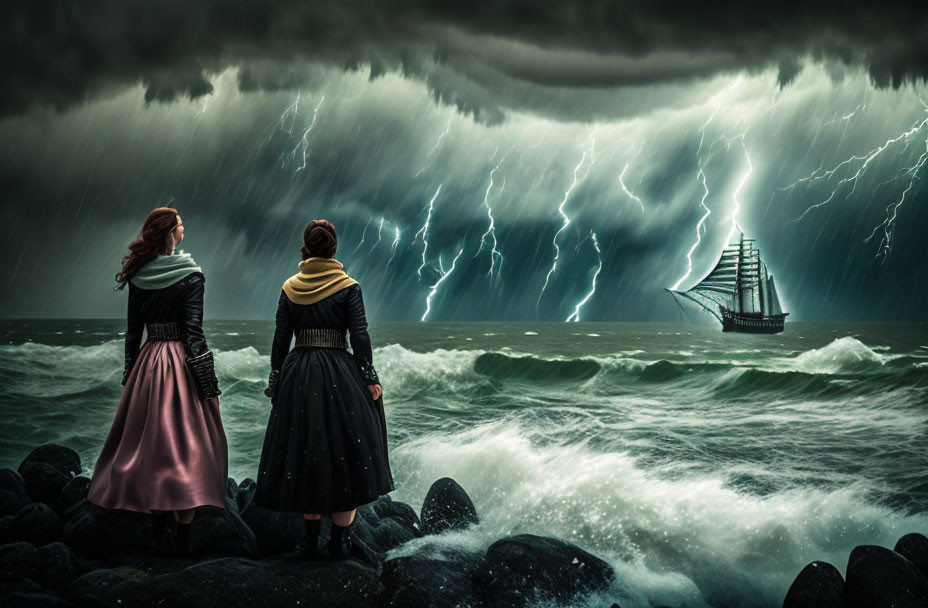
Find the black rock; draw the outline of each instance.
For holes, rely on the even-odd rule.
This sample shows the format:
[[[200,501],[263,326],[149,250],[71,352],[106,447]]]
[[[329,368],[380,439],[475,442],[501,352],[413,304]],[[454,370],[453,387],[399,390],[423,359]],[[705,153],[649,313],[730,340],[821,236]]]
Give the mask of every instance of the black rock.
[[[356,514],[356,518],[364,521],[372,527],[376,527],[380,523],[380,518],[374,510],[373,505],[375,503],[370,503],[359,506]]]
[[[873,608],[891,606],[895,608],[923,608],[928,605],[928,581],[910,561],[898,553],[882,547],[869,545],[855,547],[850,556],[846,576],[846,595],[849,608]]]
[[[379,551],[383,552],[393,549],[410,540],[416,537],[415,531],[396,518],[388,517],[381,520],[378,526],[372,528],[372,534]]]
[[[28,495],[23,495],[5,490],[0,490],[0,517],[14,514],[31,501]]]
[[[246,478],[239,484],[236,499],[239,513],[244,513],[251,503],[256,491],[256,482],[250,478]]]
[[[62,515],[66,513],[68,509],[77,503],[82,499],[86,499],[91,485],[91,479],[83,476],[79,476],[73,478],[64,486],[60,495],[54,506],[56,512]]]
[[[40,591],[30,592],[14,592],[0,598],[0,607],[7,606],[19,608],[71,608],[76,605],[47,590]]]
[[[38,547],[37,552],[39,557],[41,582],[45,587],[52,589],[59,590],[71,582],[78,576],[84,572],[85,568],[80,559],[76,557],[68,546],[60,542],[56,542]]]
[[[302,514],[273,511],[269,509],[253,504],[242,514],[243,521],[253,530],[260,555],[270,555],[294,550],[300,538],[305,532]]]
[[[69,478],[80,473],[82,469],[79,455],[73,450],[69,448],[55,444],[46,444],[34,449],[22,462],[18,469],[21,474],[23,473],[23,468],[28,464],[32,462],[39,462],[51,465]]]
[[[10,542],[11,531],[12,529],[12,524],[14,517],[13,515],[8,515],[0,518],[0,545]]]
[[[816,561],[807,565],[799,574],[790,587],[784,600],[783,608],[846,608],[844,581],[840,573],[834,566],[826,562]]]
[[[238,557],[222,558],[199,563],[178,571],[162,574],[152,574],[129,567],[92,571],[74,581],[62,594],[79,605],[122,608],[126,606],[126,598],[132,598],[132,605],[202,608],[206,606],[220,606],[224,608],[256,608],[288,606],[374,607],[381,589],[376,572],[354,560],[339,562],[305,562],[293,555],[258,561]]]
[[[615,573],[609,564],[573,544],[554,538],[523,534],[497,540],[488,548],[486,556],[488,568],[479,587],[484,591],[491,605],[506,606],[523,606],[530,602],[555,600],[562,603],[569,603],[579,595],[607,589],[615,579]]]
[[[31,462],[26,464],[20,469],[25,483],[26,490],[33,501],[42,502],[51,506],[55,504],[62,493],[63,489],[72,478],[48,463],[38,462]]]
[[[389,494],[381,497],[371,505],[374,512],[379,519],[392,518],[400,521],[404,526],[412,531],[418,537],[422,536],[422,525],[420,520],[414,509],[406,503],[390,499]]]
[[[61,538],[62,534],[62,523],[59,517],[46,504],[36,502],[27,504],[13,517],[8,535],[9,540],[16,542],[28,542],[38,546],[53,542]]]
[[[200,552],[212,552],[249,557],[258,557],[258,548],[255,535],[251,528],[244,522],[238,513],[235,501],[226,497],[226,508],[222,509],[214,506],[203,506],[198,508],[195,520],[190,530],[190,541],[194,550]]]
[[[126,550],[147,551],[151,540],[151,528],[150,515],[126,510],[102,508],[83,498],[67,512],[68,519],[64,527],[64,539],[67,544],[91,556],[104,556],[117,551]]]
[[[20,578],[38,579],[40,560],[38,552],[29,542],[17,542],[0,546],[0,581],[14,581]]]
[[[454,480],[446,477],[438,480],[432,484],[425,498],[421,512],[422,533],[427,534],[433,534],[445,531],[462,529],[479,522],[474,504],[463,488]]]
[[[453,550],[443,550],[439,553],[429,547],[422,547],[415,555],[396,558],[384,563],[381,582],[384,586],[383,605],[421,608],[475,608],[483,605],[483,601],[475,592],[474,579],[477,574],[486,570],[486,560],[482,554]]]
[[[926,578],[928,578],[928,538],[921,534],[915,533],[911,533],[900,538],[893,550],[898,553],[913,563]]]
[[[236,505],[235,507],[237,511],[237,504],[238,484],[232,477],[227,478],[226,497],[232,500]]]
[[[0,491],[7,491],[24,497],[27,496],[24,480],[18,472],[8,468],[0,468]]]

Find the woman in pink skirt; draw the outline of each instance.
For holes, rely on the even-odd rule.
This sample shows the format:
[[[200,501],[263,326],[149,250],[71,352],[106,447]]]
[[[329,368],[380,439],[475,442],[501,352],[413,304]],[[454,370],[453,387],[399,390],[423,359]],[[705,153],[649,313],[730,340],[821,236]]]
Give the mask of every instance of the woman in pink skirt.
[[[189,533],[197,506],[208,505],[224,508],[228,461],[227,444],[220,416],[218,385],[209,348],[202,330],[204,275],[190,255],[174,248],[183,237],[184,227],[175,208],[157,208],[147,217],[140,235],[131,245],[117,279],[119,290],[129,284],[128,321],[125,342],[124,388],[113,423],[94,469],[88,500],[101,507],[151,513],[155,553],[190,555]],[[139,349],[144,327],[148,338]],[[169,527],[168,518],[177,523]]]

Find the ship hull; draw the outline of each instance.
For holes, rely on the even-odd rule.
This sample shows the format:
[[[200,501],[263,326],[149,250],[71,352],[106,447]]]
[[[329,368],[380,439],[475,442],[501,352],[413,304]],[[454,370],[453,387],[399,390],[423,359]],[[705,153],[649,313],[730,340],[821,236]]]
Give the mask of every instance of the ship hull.
[[[749,333],[772,334],[783,332],[785,324],[785,318],[789,313],[772,316],[747,315],[734,312],[723,308],[721,311],[722,315],[722,328],[723,332],[736,332]]]

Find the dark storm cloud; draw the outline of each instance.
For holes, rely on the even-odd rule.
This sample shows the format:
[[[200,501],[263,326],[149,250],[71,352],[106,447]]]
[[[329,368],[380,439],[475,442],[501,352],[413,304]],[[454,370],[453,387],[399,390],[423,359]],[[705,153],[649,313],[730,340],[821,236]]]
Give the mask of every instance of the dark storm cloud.
[[[29,2],[9,0],[4,3],[0,32],[4,52],[2,114],[19,113],[35,106],[67,107],[141,81],[146,88],[146,99],[162,101],[179,96],[199,97],[212,91],[208,76],[229,67],[240,67],[243,89],[305,87],[312,71],[299,65],[315,63],[370,71],[371,79],[392,70],[426,82],[435,98],[485,122],[499,122],[508,108],[550,113],[560,118],[591,119],[602,113],[601,107],[580,104],[572,113],[561,98],[561,87],[591,89],[685,80],[717,74],[779,66],[781,83],[796,76],[800,57],[865,66],[878,86],[888,86],[928,76],[928,19],[917,3],[775,2],[730,2],[706,4],[686,2],[540,2],[520,0],[488,0],[452,4],[420,1],[264,2],[110,0]]]
[[[859,69],[832,81],[824,65],[805,65],[788,88],[777,88],[777,68],[756,75],[720,77],[688,84],[641,86],[633,93],[598,87],[594,106],[584,105],[590,95],[566,88],[556,111],[570,117],[570,103],[586,111],[611,105],[630,118],[584,125],[512,111],[502,123],[488,127],[433,101],[434,89],[390,71],[370,82],[365,73],[301,62],[280,71],[255,63],[247,74],[231,69],[211,79],[212,95],[148,105],[143,84],[60,113],[36,112],[0,120],[1,224],[13,230],[0,244],[0,286],[13,296],[0,300],[0,316],[121,316],[126,294],[111,292],[118,263],[146,213],[157,204],[174,199],[188,228],[184,246],[207,272],[209,317],[269,318],[284,278],[295,272],[302,229],[310,218],[327,217],[339,227],[339,258],[362,284],[372,320],[417,320],[424,313],[430,288],[463,247],[455,270],[431,301],[429,319],[564,320],[589,290],[598,261],[591,237],[595,231],[603,258],[596,293],[583,308],[581,320],[675,320],[680,314],[664,289],[684,277],[705,191],[697,175],[702,166],[711,194],[705,201],[711,210],[685,286],[711,268],[730,228],[736,193],[741,206],[738,221],[758,240],[794,319],[924,319],[926,272],[923,232],[928,220],[922,183],[917,180],[900,210],[888,260],[875,260],[878,242],[863,243],[909,182],[903,171],[918,159],[928,127],[888,148],[856,186],[839,189],[832,201],[796,221],[808,206],[827,199],[840,178],[788,184],[870,150],[925,118],[924,86],[874,90]],[[564,223],[558,207],[570,190],[564,209],[572,221],[559,235],[560,261],[543,294],[555,253],[554,238]],[[491,203],[500,256],[492,276],[488,213],[483,198]],[[431,76],[450,79],[450,86],[480,86],[443,63]],[[423,235],[429,204],[439,186],[425,247]],[[52,268],[57,280],[41,280]]]

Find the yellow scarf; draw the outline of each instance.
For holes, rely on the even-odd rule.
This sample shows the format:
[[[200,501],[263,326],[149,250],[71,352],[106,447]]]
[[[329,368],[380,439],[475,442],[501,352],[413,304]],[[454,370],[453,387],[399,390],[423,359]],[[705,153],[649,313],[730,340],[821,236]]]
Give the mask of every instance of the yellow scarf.
[[[333,258],[311,257],[300,262],[299,266],[300,272],[289,278],[283,285],[283,289],[290,300],[297,304],[313,304],[345,288],[357,283],[345,273],[343,264]]]

